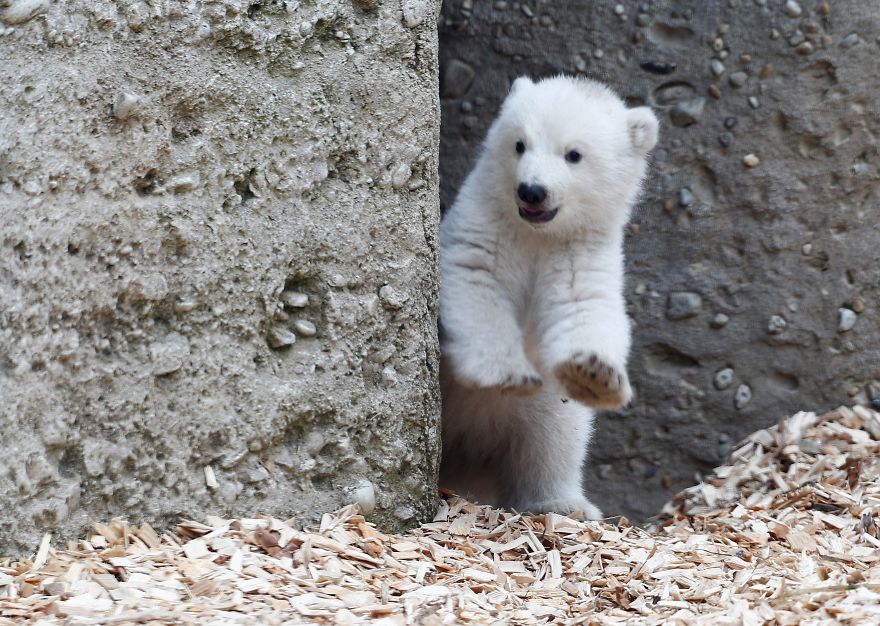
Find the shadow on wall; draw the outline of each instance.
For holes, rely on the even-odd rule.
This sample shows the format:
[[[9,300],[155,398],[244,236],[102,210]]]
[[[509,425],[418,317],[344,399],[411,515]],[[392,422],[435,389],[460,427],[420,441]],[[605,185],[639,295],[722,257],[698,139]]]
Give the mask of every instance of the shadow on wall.
[[[587,75],[613,85],[630,103],[654,106],[663,125],[651,177],[627,232],[628,278],[626,296],[636,332],[630,368],[637,398],[629,409],[601,416],[586,475],[592,496],[606,512],[643,519],[657,512],[664,501],[721,461],[741,437],[803,407],[819,411],[845,403],[868,402],[880,395],[880,319],[876,306],[880,282],[880,231],[873,227],[880,212],[877,137],[880,123],[872,86],[880,80],[876,59],[880,18],[868,3],[764,0],[665,2],[453,0],[445,2],[440,31],[442,122],[441,157],[441,203],[447,207],[475,159],[478,147],[513,78],[523,73],[538,78],[562,72]]]

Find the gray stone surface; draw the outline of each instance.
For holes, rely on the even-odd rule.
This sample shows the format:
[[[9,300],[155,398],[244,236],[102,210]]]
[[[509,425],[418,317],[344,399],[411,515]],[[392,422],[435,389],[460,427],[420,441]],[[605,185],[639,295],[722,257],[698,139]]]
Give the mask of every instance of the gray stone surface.
[[[734,441],[801,408],[818,410],[867,399],[870,381],[880,380],[880,238],[878,200],[878,107],[880,14],[873,3],[851,0],[801,2],[737,0],[627,1],[552,0],[528,2],[533,17],[525,16],[517,2],[473,2],[473,11],[464,11],[460,0],[446,0],[441,31],[441,68],[456,60],[475,69],[474,81],[461,97],[442,99],[441,200],[448,205],[471,163],[481,139],[513,77],[525,73],[538,77],[560,72],[581,73],[610,82],[633,103],[653,104],[664,123],[652,173],[627,238],[629,308],[636,323],[631,372],[637,397],[631,409],[600,418],[587,477],[592,495],[604,511],[642,518],[655,514],[663,502],[720,460]],[[669,114],[698,98],[706,98],[699,120],[685,127],[674,126]],[[700,306],[693,315],[670,319],[666,314],[670,296],[690,305],[698,300],[674,293],[698,294]],[[713,378],[726,367],[735,370],[734,380],[716,390]],[[785,318],[785,328],[767,332],[771,316]],[[682,204],[679,193],[686,187],[691,197]]]
[[[438,101],[435,0],[144,2],[9,0],[0,3],[0,438],[0,554],[33,550],[43,531],[59,539],[77,535],[89,522],[119,515],[164,526],[180,516],[271,514],[307,520],[347,502],[359,500],[388,528],[414,524],[434,513],[439,437],[436,324],[436,269]],[[216,473],[217,489],[206,488],[206,466]]]

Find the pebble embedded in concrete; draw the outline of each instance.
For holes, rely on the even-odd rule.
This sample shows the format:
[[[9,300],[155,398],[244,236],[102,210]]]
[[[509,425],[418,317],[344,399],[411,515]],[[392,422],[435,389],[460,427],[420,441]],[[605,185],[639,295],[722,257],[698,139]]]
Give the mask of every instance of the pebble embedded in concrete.
[[[322,432],[318,430],[312,430],[307,433],[303,439],[303,449],[310,455],[314,457],[321,453],[321,452],[328,443],[328,440]]]
[[[385,285],[379,289],[379,298],[385,308],[396,310],[402,308],[404,304],[408,299],[407,295],[400,292],[391,285]]]
[[[737,410],[740,410],[748,404],[752,398],[752,389],[746,384],[741,384],[737,389],[734,395],[734,405]]]
[[[475,75],[475,71],[473,67],[467,63],[458,59],[452,59],[446,63],[442,76],[441,97],[446,98],[462,98],[470,87]]]
[[[768,323],[768,333],[773,334],[780,334],[785,330],[787,326],[787,322],[782,316],[778,315],[772,315]]]
[[[674,104],[670,110],[670,119],[673,124],[678,127],[686,127],[698,123],[702,117],[705,104],[705,98],[697,97]]]
[[[728,80],[731,86],[735,88],[740,88],[745,85],[748,79],[748,74],[741,71],[732,73],[729,77]]]
[[[284,306],[290,308],[305,308],[309,303],[309,296],[303,293],[290,291],[284,291],[281,293],[280,300]]]
[[[694,198],[691,190],[685,187],[679,190],[678,197],[678,202],[681,207],[686,207],[692,204]]]
[[[198,173],[193,172],[193,173],[182,174],[173,178],[169,183],[168,187],[175,193],[183,193],[192,191],[199,186],[200,178]]]
[[[787,40],[789,45],[792,47],[795,47],[807,40],[804,32],[797,30],[789,36]]]
[[[394,189],[401,189],[409,180],[412,175],[412,171],[409,164],[405,163],[402,163],[397,166],[392,174],[391,184]]]
[[[128,119],[137,115],[140,110],[142,103],[141,98],[135,94],[124,92],[120,92],[116,97],[114,102],[112,111],[115,118],[121,121]]]
[[[749,153],[743,157],[743,164],[748,168],[752,168],[756,167],[760,164],[760,160],[758,156],[752,153]]]
[[[168,284],[166,279],[163,274],[157,272],[138,276],[132,279],[128,286],[128,292],[133,298],[144,301],[157,302],[162,300],[168,295]]]
[[[431,12],[433,3],[429,0],[402,0],[402,10],[405,25],[410,28],[414,28],[422,24]]]
[[[640,68],[651,73],[661,75],[665,75],[673,73],[677,67],[675,63],[648,61],[640,63]]]
[[[719,459],[723,460],[727,458],[730,453],[731,447],[731,441],[729,436],[725,433],[721,433],[718,438],[718,453]]]
[[[795,18],[802,15],[802,9],[799,3],[794,0],[787,0],[784,5],[783,8],[784,13],[789,17]]]
[[[317,331],[315,324],[307,320],[301,319],[295,321],[293,326],[296,332],[300,335],[304,337],[311,337],[316,335]]]
[[[667,318],[671,320],[682,320],[698,315],[702,307],[702,298],[698,293],[692,292],[673,292],[668,295],[666,314]]]
[[[398,376],[397,371],[392,367],[388,366],[383,368],[381,372],[381,377],[383,385],[388,386],[392,386],[398,383]]]
[[[713,318],[710,324],[713,328],[718,329],[722,328],[728,324],[729,320],[729,316],[723,313],[717,313]]]
[[[270,347],[274,349],[279,349],[293,345],[296,341],[296,335],[287,328],[277,326],[270,329],[267,335],[267,340]]]
[[[821,32],[821,25],[814,20],[809,19],[804,21],[800,24],[805,33],[814,34]]]
[[[327,281],[328,285],[335,288],[345,288],[348,284],[348,280],[341,274],[336,273],[330,276]]]
[[[189,345],[185,337],[177,333],[172,333],[163,341],[153,343],[150,347],[150,352],[151,360],[153,365],[152,370],[154,375],[159,376],[169,374],[181,368],[190,353]]]
[[[732,384],[734,380],[734,370],[731,368],[724,368],[715,373],[713,381],[715,388],[719,390],[723,390],[729,388]]]
[[[851,308],[842,307],[838,309],[838,332],[846,332],[852,329],[856,323],[858,315]]]
[[[805,55],[805,56],[811,54],[815,49],[813,44],[809,41],[804,41],[795,47],[795,50],[798,54]]]
[[[257,465],[257,466],[249,468],[244,472],[242,478],[245,483],[258,483],[264,481],[270,477],[268,470],[262,465]]]
[[[720,77],[725,71],[725,67],[723,63],[716,59],[711,61],[710,66],[711,71],[716,77]]]
[[[412,519],[415,515],[415,511],[411,507],[407,506],[403,506],[396,508],[393,512],[394,517],[400,521],[405,522]]]
[[[840,44],[842,48],[847,49],[851,48],[860,42],[860,36],[856,33],[851,33],[842,40]]]

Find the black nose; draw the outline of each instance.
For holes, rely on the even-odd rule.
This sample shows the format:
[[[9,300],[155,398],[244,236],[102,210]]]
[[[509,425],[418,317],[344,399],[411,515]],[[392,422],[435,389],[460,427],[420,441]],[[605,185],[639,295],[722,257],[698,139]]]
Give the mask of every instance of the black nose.
[[[537,205],[543,202],[546,197],[546,191],[542,186],[535,184],[520,183],[517,190],[519,198],[525,202],[532,205]]]

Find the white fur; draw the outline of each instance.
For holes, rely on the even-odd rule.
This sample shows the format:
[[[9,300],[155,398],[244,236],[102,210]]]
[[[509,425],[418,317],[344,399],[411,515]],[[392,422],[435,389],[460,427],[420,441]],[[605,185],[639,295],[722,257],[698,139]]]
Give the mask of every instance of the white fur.
[[[581,473],[593,426],[592,407],[609,408],[628,403],[632,395],[626,371],[631,332],[623,300],[623,231],[646,169],[646,156],[657,141],[658,120],[644,107],[630,109],[607,87],[589,80],[557,77],[534,83],[527,78],[518,78],[488,133],[480,157],[441,224],[441,286],[443,434],[441,484],[487,503],[523,510],[569,512],[579,510],[592,519],[602,514],[584,495]],[[546,209],[558,208],[555,218],[539,225],[519,216],[518,184],[539,184],[547,190]],[[580,162],[570,163],[564,156],[573,149],[582,155]],[[525,153],[517,154],[516,141],[524,141]]]

